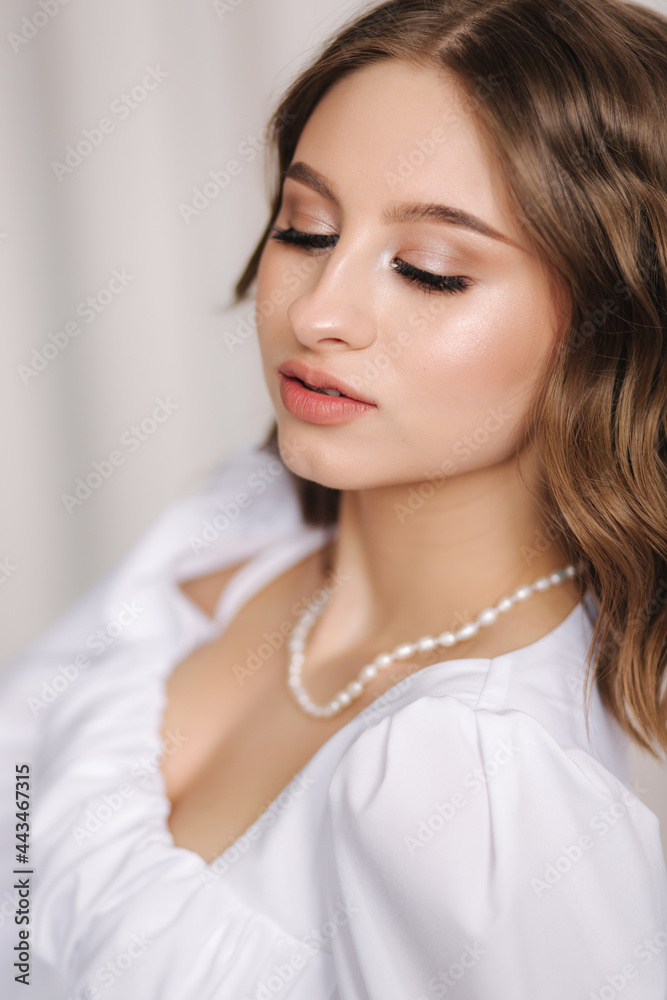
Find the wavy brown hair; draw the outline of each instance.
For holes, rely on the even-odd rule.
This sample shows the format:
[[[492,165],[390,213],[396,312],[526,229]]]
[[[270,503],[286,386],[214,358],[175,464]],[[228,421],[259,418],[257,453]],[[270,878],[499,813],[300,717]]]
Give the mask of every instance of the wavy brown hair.
[[[539,388],[528,423],[528,438],[540,440],[546,476],[535,498],[564,551],[578,567],[582,591],[592,595],[594,608],[583,604],[594,628],[587,659],[587,718],[593,679],[608,710],[637,743],[659,759],[667,749],[667,189],[667,18],[642,5],[606,0],[386,0],[348,21],[290,86],[269,121],[275,185],[268,225],[235,287],[235,303],[248,297],[268,235],[280,208],[284,175],[308,118],[326,91],[342,77],[378,60],[399,59],[417,67],[446,67],[458,75],[467,110],[492,142],[518,219],[539,255],[569,292],[569,327]],[[336,522],[340,492],[295,476],[305,523],[324,525]],[[265,443],[276,450],[276,424]]]

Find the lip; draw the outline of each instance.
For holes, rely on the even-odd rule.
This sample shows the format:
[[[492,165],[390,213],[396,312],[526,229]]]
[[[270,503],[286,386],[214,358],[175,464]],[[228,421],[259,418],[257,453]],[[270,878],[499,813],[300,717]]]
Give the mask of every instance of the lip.
[[[297,378],[310,385],[321,389],[332,388],[337,390],[344,396],[351,400],[373,406],[375,405],[355,388],[343,379],[311,367],[305,363],[297,360],[289,360],[279,366],[278,372],[288,377]]]
[[[282,402],[288,412],[300,419],[320,425],[335,425],[344,424],[367,413],[377,409],[376,404],[347,395],[335,396],[316,392],[302,385],[300,379],[320,388],[334,388],[343,393],[348,389],[356,393],[344,381],[313,369],[300,362],[287,362],[278,369],[280,394]]]

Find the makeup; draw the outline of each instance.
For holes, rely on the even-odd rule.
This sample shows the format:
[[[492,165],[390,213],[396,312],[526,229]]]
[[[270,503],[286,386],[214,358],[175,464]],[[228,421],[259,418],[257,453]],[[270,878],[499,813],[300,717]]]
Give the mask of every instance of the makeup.
[[[353,399],[343,395],[331,395],[323,390],[307,387],[300,379],[278,372],[281,401],[288,412],[302,420],[319,425],[331,425],[344,424],[378,409],[375,405]]]

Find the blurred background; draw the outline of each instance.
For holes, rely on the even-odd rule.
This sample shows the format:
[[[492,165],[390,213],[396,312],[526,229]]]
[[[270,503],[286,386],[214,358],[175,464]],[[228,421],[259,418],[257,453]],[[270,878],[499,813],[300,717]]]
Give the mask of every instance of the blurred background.
[[[42,630],[116,562],[170,501],[198,487],[227,452],[267,432],[272,415],[251,323],[253,302],[229,309],[232,288],[267,221],[266,122],[284,88],[337,26],[367,5],[354,0],[7,0],[0,10],[0,90],[4,143],[0,172],[0,299],[3,311],[0,386],[3,431],[0,442],[4,488],[0,493],[0,663]],[[636,752],[636,793],[659,815],[667,854],[667,768]],[[77,481],[98,470],[101,485],[88,491]],[[649,5],[667,14],[667,0],[652,0]]]

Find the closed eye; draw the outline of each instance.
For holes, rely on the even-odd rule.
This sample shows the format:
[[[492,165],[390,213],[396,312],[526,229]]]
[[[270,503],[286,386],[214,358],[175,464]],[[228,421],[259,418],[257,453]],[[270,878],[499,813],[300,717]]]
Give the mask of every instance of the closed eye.
[[[464,291],[473,283],[463,276],[450,276],[435,274],[418,268],[395,257],[392,263],[392,268],[424,291],[453,292]],[[296,230],[292,227],[284,229],[277,227],[272,227],[269,238],[278,242],[299,246],[309,252],[329,248],[336,245],[339,237],[336,235],[308,233]]]

